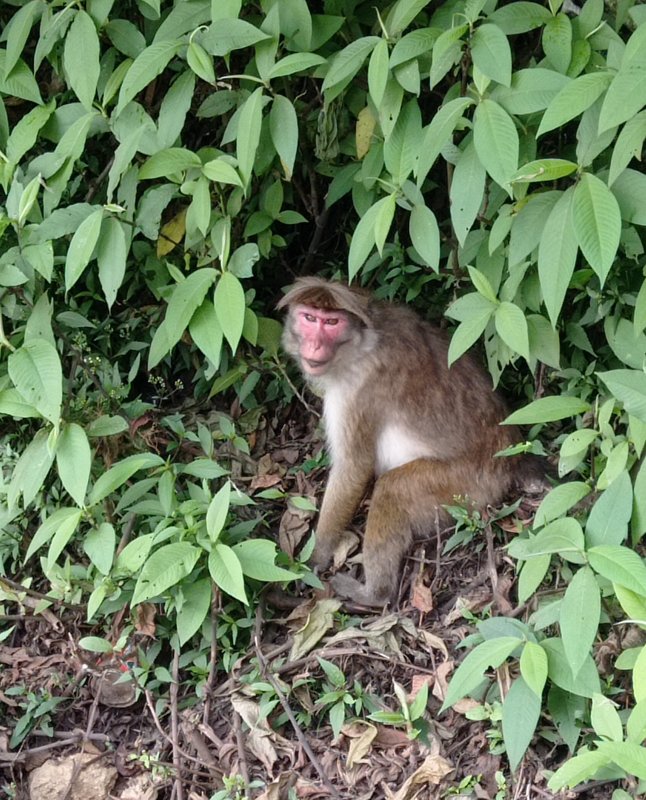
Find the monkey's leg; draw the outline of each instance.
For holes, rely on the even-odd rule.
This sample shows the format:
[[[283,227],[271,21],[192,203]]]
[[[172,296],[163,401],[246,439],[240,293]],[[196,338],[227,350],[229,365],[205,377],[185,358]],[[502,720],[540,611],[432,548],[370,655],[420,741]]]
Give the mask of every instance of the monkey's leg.
[[[333,465],[323,499],[316,532],[316,545],[309,563],[321,570],[329,566],[335,552],[365,493],[372,474],[372,464],[356,464],[346,467],[342,464]]]
[[[382,606],[394,597],[403,560],[411,545],[414,531],[433,526],[438,518],[443,519],[447,516],[440,506],[452,502],[454,495],[460,491],[456,486],[453,465],[426,459],[418,459],[383,474],[376,483],[367,520],[363,550],[364,584],[347,575],[335,575],[331,583],[338,594],[365,605]]]

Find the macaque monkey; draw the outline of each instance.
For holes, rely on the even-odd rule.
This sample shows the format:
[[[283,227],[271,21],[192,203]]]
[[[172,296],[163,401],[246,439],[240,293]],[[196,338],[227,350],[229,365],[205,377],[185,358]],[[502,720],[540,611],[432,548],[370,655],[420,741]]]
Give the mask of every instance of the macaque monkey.
[[[498,425],[508,414],[504,401],[491,388],[489,376],[468,354],[449,367],[447,358],[448,342],[443,333],[407,308],[380,302],[363,290],[314,277],[300,278],[277,306],[288,310],[283,337],[284,348],[297,362],[307,381],[323,394],[324,420],[332,467],[321,507],[312,562],[319,569],[327,568],[370,483],[374,481],[363,546],[364,583],[342,573],[331,578],[336,593],[364,605],[383,605],[394,597],[401,565],[415,534],[424,534],[448,517],[442,505],[455,503],[456,497],[474,509],[500,502],[516,482],[522,461],[515,457],[493,457],[497,452],[520,440],[516,428]]]

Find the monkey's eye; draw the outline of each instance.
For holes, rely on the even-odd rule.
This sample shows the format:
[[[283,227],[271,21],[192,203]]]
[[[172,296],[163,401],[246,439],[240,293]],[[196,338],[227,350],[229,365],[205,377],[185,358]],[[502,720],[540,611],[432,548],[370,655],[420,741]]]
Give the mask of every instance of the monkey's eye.
[[[306,321],[312,323],[316,321],[316,317],[314,315],[307,313],[303,313],[303,317],[304,317]]]
[[[328,318],[325,320],[325,324],[329,326],[336,326],[339,322],[338,318]]]

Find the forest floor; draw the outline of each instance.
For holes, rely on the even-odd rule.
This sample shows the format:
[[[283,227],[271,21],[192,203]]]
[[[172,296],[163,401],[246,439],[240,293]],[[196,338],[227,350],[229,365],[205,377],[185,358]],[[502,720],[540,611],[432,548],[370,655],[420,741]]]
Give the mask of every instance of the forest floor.
[[[379,612],[343,605],[324,590],[265,591],[249,631],[246,649],[227,672],[212,668],[220,656],[215,645],[204,665],[200,696],[196,698],[197,660],[168,656],[169,670],[156,672],[156,690],[137,688],[129,671],[137,662],[136,650],[104,661],[77,647],[82,636],[107,634],[86,624],[83,607],[56,604],[44,609],[37,589],[28,591],[23,602],[26,613],[4,621],[15,626],[0,648],[0,775],[0,796],[17,800],[212,800],[331,798],[335,800],[433,800],[463,798],[542,800],[556,796],[546,789],[547,777],[567,757],[566,747],[550,738],[549,725],[534,741],[516,774],[511,776],[501,741],[501,724],[495,703],[486,706],[489,718],[482,720],[482,706],[468,699],[439,715],[448,680],[466,651],[459,646],[474,630],[473,621],[490,615],[523,619],[533,609],[516,606],[514,564],[504,553],[505,541],[530,523],[539,499],[524,499],[509,516],[476,530],[468,543],[444,554],[435,540],[417,545],[407,560],[396,605]],[[320,448],[312,421],[277,425],[252,448],[263,456],[249,460],[240,476],[249,492],[270,487],[320,499],[325,470],[305,472],[298,468]],[[287,553],[299,547],[312,526],[311,513],[266,500],[267,519]],[[141,647],[155,640],[157,606],[139,606],[135,626]],[[402,724],[401,709],[427,683],[428,703],[423,719]],[[613,786],[603,785],[558,795],[573,798],[610,798]],[[367,720],[372,699],[380,709],[394,712],[390,722]],[[18,724],[31,729],[18,748],[8,746]],[[112,619],[112,637],[128,622],[126,610]],[[512,677],[503,667],[496,672],[502,696]],[[213,629],[218,626],[219,607],[213,606]],[[322,667],[328,661],[336,666],[326,673]]]

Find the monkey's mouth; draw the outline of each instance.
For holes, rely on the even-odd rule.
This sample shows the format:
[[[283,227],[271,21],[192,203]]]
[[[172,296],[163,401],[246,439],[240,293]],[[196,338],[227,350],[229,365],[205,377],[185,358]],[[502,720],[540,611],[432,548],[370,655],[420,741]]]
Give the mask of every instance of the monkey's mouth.
[[[306,370],[309,374],[316,375],[321,374],[326,371],[329,362],[326,360],[320,361],[309,359],[303,359]]]

